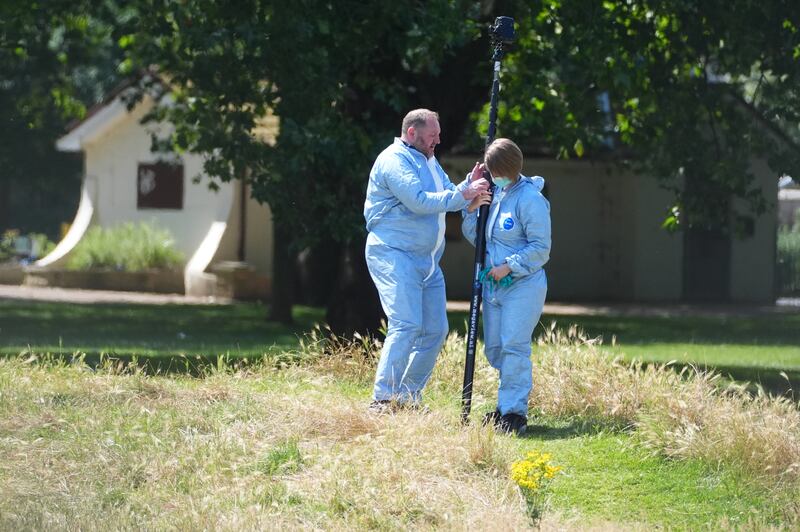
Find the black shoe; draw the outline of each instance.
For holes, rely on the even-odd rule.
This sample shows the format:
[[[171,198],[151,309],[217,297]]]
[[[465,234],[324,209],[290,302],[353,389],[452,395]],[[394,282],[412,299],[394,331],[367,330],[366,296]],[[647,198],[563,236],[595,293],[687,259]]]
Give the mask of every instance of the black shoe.
[[[499,421],[496,422],[495,426],[497,430],[509,434],[514,434],[517,436],[521,436],[527,431],[527,417],[518,414],[510,413],[500,417]]]
[[[482,420],[482,426],[491,425],[496,427],[501,417],[500,411],[497,408],[495,411],[486,413]]]
[[[432,413],[430,409],[427,405],[422,404],[419,402],[407,402],[403,403],[400,403],[400,407],[405,410],[425,415]]]
[[[393,401],[389,400],[373,400],[368,407],[368,412],[375,414],[386,414],[394,412],[394,406]]]

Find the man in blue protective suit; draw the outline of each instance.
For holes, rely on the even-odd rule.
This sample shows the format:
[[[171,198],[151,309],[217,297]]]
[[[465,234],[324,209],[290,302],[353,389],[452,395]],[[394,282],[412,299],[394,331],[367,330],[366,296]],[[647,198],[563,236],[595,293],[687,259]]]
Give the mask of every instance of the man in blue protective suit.
[[[492,423],[500,431],[522,435],[527,427],[528,400],[532,387],[531,343],[533,331],[540,318],[547,290],[547,281],[543,267],[549,259],[551,236],[549,203],[541,193],[545,180],[538,176],[532,178],[521,175],[523,160],[522,153],[516,144],[507,139],[496,139],[486,150],[485,163],[495,185],[486,225],[487,268],[482,272],[484,305],[483,309],[485,354],[491,366],[498,370],[500,378],[496,410],[484,417],[484,424]],[[477,219],[476,207],[489,202],[485,195],[479,195],[463,213],[462,231],[470,242],[475,243]]]
[[[482,193],[488,191],[488,182],[473,171],[474,179],[468,179],[456,186],[449,179],[434,156],[434,150],[440,139],[440,127],[437,113],[426,109],[417,109],[408,113],[403,120],[400,136],[377,157],[370,174],[364,210],[368,235],[365,252],[368,269],[379,293],[382,306],[388,318],[388,329],[376,373],[371,410],[379,412],[388,411],[397,406],[419,406],[421,392],[430,377],[434,364],[448,332],[444,278],[439,264],[444,248],[445,212],[461,210]]]

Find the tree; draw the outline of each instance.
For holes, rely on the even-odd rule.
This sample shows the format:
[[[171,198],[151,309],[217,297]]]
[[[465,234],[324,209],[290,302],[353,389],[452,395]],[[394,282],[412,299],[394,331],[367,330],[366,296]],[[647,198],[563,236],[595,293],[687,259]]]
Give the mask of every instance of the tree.
[[[117,67],[120,57],[114,46],[107,46],[107,42],[128,31],[125,25],[130,13],[110,0],[100,2],[55,0],[27,2],[12,0],[0,4],[0,120],[3,124],[0,137],[0,229],[12,223],[10,214],[22,215],[28,212],[26,229],[55,233],[57,219],[48,218],[57,209],[53,205],[64,205],[66,195],[77,205],[81,166],[79,158],[56,151],[55,141],[62,133],[67,122],[83,115],[88,105],[98,101],[106,90],[118,81]],[[28,202],[36,196],[46,196],[48,204],[37,210]],[[12,194],[21,204],[16,212],[10,204]]]
[[[247,179],[252,185],[253,197],[270,205],[275,218],[276,246],[274,319],[290,319],[289,309],[293,251],[329,238],[338,243],[338,277],[329,308],[329,321],[338,332],[377,330],[380,316],[376,293],[367,275],[363,257],[364,223],[361,214],[369,167],[376,154],[396,136],[401,117],[410,107],[441,104],[452,135],[462,131],[474,106],[476,90],[482,97],[489,83],[463,74],[472,69],[476,54],[484,52],[475,21],[478,5],[474,2],[443,0],[412,2],[345,1],[333,3],[314,0],[279,3],[250,0],[230,4],[207,0],[179,3],[162,0],[140,0],[138,30],[125,41],[132,60],[141,67],[156,67],[170,89],[170,106],[158,106],[150,118],[173,122],[176,132],[166,141],[170,148],[207,154],[204,172],[214,180]],[[252,132],[269,109],[280,117],[280,133],[274,146],[267,145]],[[458,96],[446,95],[454,85],[461,89]]]
[[[533,3],[517,2],[516,11],[520,37],[516,51],[509,56],[501,118],[505,134],[545,144],[556,156],[616,157],[618,161],[650,172],[675,194],[675,203],[665,214],[665,228],[743,234],[755,215],[762,213],[767,204],[756,184],[749,164],[754,157],[769,159],[775,172],[798,173],[800,162],[795,142],[800,114],[800,4],[787,0],[744,0],[695,2],[686,0],[576,1],[545,0]],[[779,143],[766,130],[785,138]]]

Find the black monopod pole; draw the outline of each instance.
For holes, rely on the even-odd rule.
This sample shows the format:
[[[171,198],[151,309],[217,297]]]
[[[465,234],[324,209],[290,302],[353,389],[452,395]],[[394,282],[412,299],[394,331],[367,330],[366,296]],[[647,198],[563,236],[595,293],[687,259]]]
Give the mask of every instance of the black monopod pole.
[[[468,423],[471,409],[473,383],[480,308],[482,297],[482,283],[479,276],[484,268],[486,249],[485,230],[489,209],[489,205],[484,205],[479,208],[477,223],[475,245],[475,254],[472,289],[469,317],[464,378],[462,392],[462,423]],[[491,90],[488,134],[486,140],[486,148],[493,142],[496,132],[497,113],[500,85],[500,73],[501,61],[505,51],[505,47],[514,41],[514,23],[511,17],[498,17],[490,30],[493,49],[493,81]],[[491,180],[488,170],[484,169],[484,176],[491,184]]]

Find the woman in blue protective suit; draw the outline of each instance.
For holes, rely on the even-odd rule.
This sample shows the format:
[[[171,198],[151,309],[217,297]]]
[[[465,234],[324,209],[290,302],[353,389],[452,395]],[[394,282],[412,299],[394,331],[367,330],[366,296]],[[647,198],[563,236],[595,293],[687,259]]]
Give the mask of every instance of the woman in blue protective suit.
[[[492,423],[499,430],[520,435],[527,429],[528,400],[532,387],[531,343],[533,331],[540,318],[547,290],[546,274],[543,268],[549,258],[551,243],[551,233],[549,203],[542,194],[544,179],[538,176],[528,177],[521,175],[523,156],[518,146],[509,139],[498,138],[487,148],[484,161],[495,185],[486,225],[486,268],[483,273],[483,310],[485,354],[491,366],[498,370],[500,379],[496,410],[484,416],[484,424]],[[467,239],[475,243],[478,206],[489,203],[488,194],[483,194],[473,200],[463,212],[462,230]]]

